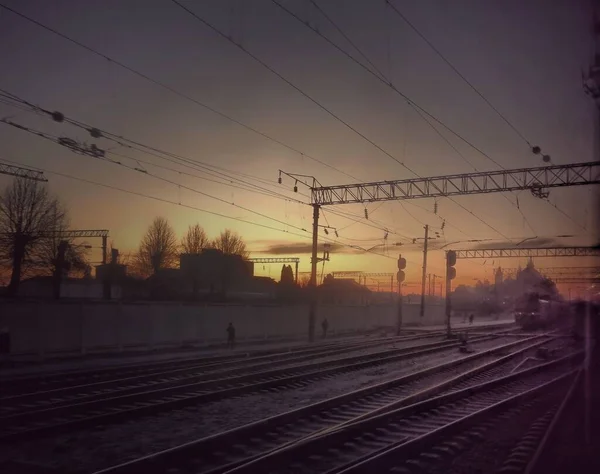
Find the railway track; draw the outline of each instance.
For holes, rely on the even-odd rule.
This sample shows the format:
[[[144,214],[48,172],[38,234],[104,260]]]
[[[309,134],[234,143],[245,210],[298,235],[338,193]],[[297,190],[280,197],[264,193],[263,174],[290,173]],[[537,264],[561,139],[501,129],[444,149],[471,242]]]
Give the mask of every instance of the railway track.
[[[181,473],[221,473],[251,462],[267,452],[285,448],[305,437],[392,410],[434,396],[458,384],[470,380],[480,381],[480,375],[495,371],[497,375],[502,367],[506,372],[519,363],[519,359],[549,343],[543,336],[537,336],[524,341],[518,341],[465,357],[459,360],[448,362],[386,382],[336,397],[202,439],[102,471],[102,474],[129,474],[137,472],[158,473],[176,472]],[[263,472],[260,467],[255,472]]]
[[[572,392],[580,377],[581,370],[574,370],[534,386],[525,391],[479,409],[441,427],[430,431],[361,461],[351,463],[345,467],[325,471],[329,474],[359,474],[375,472],[382,473],[413,474],[425,472],[429,474],[461,474],[465,472],[478,472],[506,474],[528,473],[530,467],[535,461],[536,448],[543,440],[544,435],[557,412]]]
[[[225,366],[231,365],[257,363],[261,361],[275,361],[336,351],[340,353],[352,351],[359,346],[375,346],[402,340],[423,339],[432,338],[442,334],[440,331],[435,333],[397,337],[355,340],[297,347],[245,352],[237,352],[230,354],[131,364],[125,364],[88,370],[71,370],[59,372],[41,373],[10,378],[4,377],[0,378],[0,396],[7,396],[38,391],[46,391],[56,389],[146,375],[155,375],[170,371],[192,369],[196,367]]]
[[[224,472],[229,473],[256,472],[267,473],[293,472],[298,474],[313,472],[332,473],[384,472],[396,467],[398,461],[418,449],[427,449],[440,435],[457,429],[458,425],[481,415],[485,409],[509,400],[513,402],[521,395],[533,390],[538,393],[547,388],[549,383],[571,376],[573,369],[573,358],[566,358],[459,391],[449,393],[356,422],[328,432],[310,437],[283,449],[274,451],[245,464]]]
[[[0,422],[4,429],[0,434],[0,441],[14,440],[39,435],[53,433],[122,420],[130,417],[156,413],[197,403],[282,387],[297,387],[332,376],[364,368],[386,364],[404,359],[426,356],[438,352],[456,348],[459,343],[451,342],[439,342],[365,355],[326,361],[314,364],[305,364],[260,372],[149,390],[145,387],[138,391],[124,395],[109,397],[104,393],[98,394],[97,398],[81,402],[69,403],[58,399],[55,406],[39,409],[22,404],[13,406],[14,410],[11,414],[0,417]],[[496,340],[498,336],[486,336],[471,340],[482,342]]]
[[[0,398],[0,418],[22,412],[28,412],[106,398],[129,395],[150,390],[157,390],[196,383],[227,379],[232,380],[236,377],[242,382],[246,376],[250,380],[258,375],[260,377],[275,373],[279,370],[294,369],[313,369],[346,365],[356,361],[368,361],[409,352],[418,348],[428,348],[443,347],[451,343],[445,340],[422,344],[420,338],[403,338],[374,344],[361,345],[321,352],[314,352],[297,356],[282,354],[280,358],[273,356],[262,357],[251,360],[244,360],[233,364],[208,364],[161,372],[154,374],[131,377],[45,391],[22,394]],[[327,359],[344,353],[371,349],[380,345],[402,343],[403,347],[340,358],[318,361],[322,358]]]

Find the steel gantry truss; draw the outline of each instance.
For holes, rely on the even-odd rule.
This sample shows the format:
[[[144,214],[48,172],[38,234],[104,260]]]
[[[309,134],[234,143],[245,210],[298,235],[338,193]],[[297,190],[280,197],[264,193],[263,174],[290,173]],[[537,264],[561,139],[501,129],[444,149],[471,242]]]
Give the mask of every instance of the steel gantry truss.
[[[574,266],[576,267],[555,267],[535,268],[538,272],[546,276],[551,277],[555,276],[559,277],[566,276],[571,276],[575,277],[580,276],[586,276],[596,274],[600,274],[600,266],[586,266],[580,267]],[[516,275],[518,272],[524,270],[521,268],[515,268],[517,267],[508,268],[502,267],[501,270],[504,277]]]
[[[483,172],[478,172],[441,176],[365,183],[315,187],[311,188],[311,203],[321,205],[328,205],[358,203],[425,198],[513,191],[529,189],[536,192],[546,188],[582,185],[600,184],[600,162],[587,162],[583,163]]]
[[[0,162],[0,174],[3,174],[36,181],[47,182],[47,179],[44,177],[43,172],[26,168],[21,167],[12,165],[6,163]]]
[[[431,177],[328,186],[322,186],[314,177],[290,173],[280,170],[278,182],[282,185],[282,175],[286,175],[294,181],[294,191],[297,191],[299,182],[309,187],[313,214],[311,273],[311,283],[312,293],[309,314],[309,340],[314,340],[317,303],[316,283],[319,219],[321,206],[439,197],[506,192],[529,189],[536,197],[546,197],[548,188],[600,184],[600,161],[572,164],[556,165],[495,171],[467,173]],[[572,248],[553,249],[505,249],[506,255],[499,249],[468,251],[474,254],[464,254],[463,258],[487,258],[496,254],[500,256],[563,256],[598,255],[600,249]],[[401,302],[399,308],[399,321],[401,321]]]
[[[505,248],[487,249],[465,250],[455,250],[456,258],[461,259],[488,258],[502,258],[506,257],[519,258],[550,257],[600,257],[600,248],[592,247],[560,247],[536,248]]]
[[[268,264],[275,263],[295,263],[295,279],[296,285],[298,282],[298,268],[300,259],[297,257],[266,257],[262,258],[249,258],[248,261],[255,263],[264,263]]]
[[[367,278],[370,278],[377,282],[377,278],[390,278],[391,292],[393,292],[394,273],[384,272],[373,272],[351,271],[339,271],[337,272],[332,272],[332,276],[335,278],[340,277],[359,277],[359,284],[361,284],[361,281],[366,285]]]
[[[107,264],[107,241],[109,234],[109,230],[66,230],[64,231],[42,232],[35,234],[40,237],[44,237],[81,238],[102,238],[102,263]]]

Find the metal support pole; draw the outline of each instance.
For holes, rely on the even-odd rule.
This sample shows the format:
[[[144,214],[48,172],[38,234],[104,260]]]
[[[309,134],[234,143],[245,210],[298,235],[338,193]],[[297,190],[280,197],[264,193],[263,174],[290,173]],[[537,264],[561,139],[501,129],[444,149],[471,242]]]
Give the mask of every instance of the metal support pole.
[[[427,270],[427,262],[428,240],[428,236],[429,226],[425,224],[425,234],[423,256],[422,281],[421,284],[421,297],[420,316],[421,320],[424,316],[425,308],[425,290]]]
[[[431,296],[432,292],[432,282],[431,278],[432,276],[430,272],[428,275],[428,295]]]
[[[299,263],[297,260],[295,263],[295,283],[297,286],[298,282],[298,269]]]
[[[447,331],[447,337],[450,338],[451,334],[451,280],[449,272],[450,272],[450,268],[446,260],[446,283],[445,308]]]
[[[402,283],[398,281],[398,297],[397,318],[397,335],[398,337],[401,333],[402,322],[403,316],[403,305],[401,287]]]
[[[430,292],[432,296],[435,296],[436,280],[437,275],[435,273],[433,276],[433,282],[431,288],[431,292]]]
[[[313,204],[313,236],[312,247],[311,270],[310,290],[311,294],[309,313],[309,341],[311,342],[314,340],[316,319],[317,303],[317,268],[318,260],[317,256],[318,248],[318,226],[320,206],[317,204]]]
[[[107,236],[102,236],[102,262],[103,264],[107,264]]]

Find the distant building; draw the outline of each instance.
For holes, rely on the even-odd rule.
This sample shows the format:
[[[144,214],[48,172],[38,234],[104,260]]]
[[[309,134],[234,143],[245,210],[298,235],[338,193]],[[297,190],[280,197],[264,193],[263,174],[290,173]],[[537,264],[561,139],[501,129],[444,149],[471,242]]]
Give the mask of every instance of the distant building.
[[[103,284],[96,280],[86,279],[64,278],[61,283],[60,298],[87,299],[103,299]],[[18,292],[19,297],[49,299],[54,297],[54,282],[53,277],[47,276],[38,276],[23,280],[20,284]],[[118,285],[111,286],[111,295],[112,299],[120,299],[122,295],[122,288]]]
[[[182,254],[180,257],[180,267],[182,276],[192,284],[194,291],[207,290],[211,293],[224,293],[230,290],[242,289],[248,285],[254,274],[254,266],[253,262],[248,261],[237,255],[226,254],[217,249],[205,249],[199,254]]]
[[[365,305],[370,301],[371,295],[371,291],[367,288],[361,285],[353,279],[344,279],[326,278],[323,283],[318,289],[319,300],[324,304],[347,305]]]

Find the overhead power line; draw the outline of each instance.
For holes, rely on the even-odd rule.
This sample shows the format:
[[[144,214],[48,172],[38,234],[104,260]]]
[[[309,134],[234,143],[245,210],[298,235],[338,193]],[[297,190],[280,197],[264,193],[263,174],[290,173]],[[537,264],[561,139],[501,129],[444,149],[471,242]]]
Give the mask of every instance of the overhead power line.
[[[509,119],[505,116],[488,100],[486,96],[467,79],[446,57],[409,19],[396,7],[392,1],[386,0],[386,2],[393,10],[418,36],[425,41],[432,50],[458,75],[483,101],[528,145],[531,150],[532,145],[528,139],[517,129]]]
[[[97,50],[78,41],[18,11],[0,3],[0,7],[62,38],[79,47],[116,65],[145,80],[201,107],[252,132],[261,136],[293,152],[303,156],[324,166],[347,176],[353,179],[357,179],[341,170],[317,158],[302,152],[294,147],[283,142],[249,125],[226,114],[176,89],[145,74],[129,66],[102,53]]]
[[[404,94],[398,90],[386,76],[386,75],[376,68],[379,76],[367,67],[309,23],[301,19],[300,17],[277,1],[273,0],[271,1],[299,22],[307,27],[318,35],[343,54],[393,90],[404,98],[407,102],[417,113],[434,131],[439,136],[466,162],[477,172],[477,169],[437,128],[429,119],[429,117],[462,140],[500,168],[504,168],[501,164],[488,155],[448,127],[448,126],[419,106]],[[357,52],[371,64],[366,54],[361,51],[349,38],[330,16],[325,13],[317,4],[315,0],[310,0],[325,17],[344,38],[347,39]],[[508,202],[518,210],[525,222],[534,234],[536,233],[531,224],[521,209],[512,202],[507,196],[502,195]],[[451,200],[478,219],[484,224],[497,232],[497,230],[471,211],[457,202],[453,200]]]
[[[410,172],[415,174],[413,171],[389,152],[369,138],[339,116],[285,77],[241,44],[212,24],[182,4],[177,0],[171,0],[174,4],[178,6],[190,15],[220,36],[237,47],[246,54],[263,67],[283,81],[322,110],[345,126],[359,136]]]
[[[83,178],[41,168],[35,167],[39,171],[92,185],[125,193],[152,200],[190,209],[231,220],[263,228],[296,236],[307,239],[313,239],[308,233],[302,234],[249,220],[244,219],[197,207],[135,191]],[[351,248],[363,252],[387,258],[396,259],[396,257],[392,257],[365,249],[359,246],[345,243],[329,238],[324,239],[330,242],[335,243],[344,247]],[[14,162],[18,166],[28,166],[22,163]]]
[[[375,73],[349,53],[327,37],[318,30],[276,0],[270,0],[277,6],[318,35],[341,53],[358,65],[405,100],[408,104],[417,109],[440,125],[445,129],[482,155],[486,157],[500,166],[497,162],[470,141],[449,126],[440,119],[435,116],[414,101],[404,93],[398,89],[394,84]]]
[[[109,154],[132,160],[139,164],[143,163],[172,171],[178,173],[230,186],[239,189],[306,205],[307,203],[287,196],[218,171],[211,173],[206,169],[214,167],[215,169],[233,173],[234,171],[199,161],[194,160],[144,144],[73,119],[66,116],[60,112],[48,110],[31,103],[7,91],[0,89],[0,95],[10,99],[9,105],[17,104],[27,106],[30,112],[41,113],[51,117],[55,120],[63,121],[89,132],[96,138],[106,138],[122,146],[169,161],[178,165],[203,172],[221,179],[236,180],[246,186],[250,186],[257,189],[251,189],[234,184],[214,180],[142,160],[112,151],[108,152]],[[61,145],[58,137],[43,133],[4,119],[4,123],[47,139]],[[356,223],[383,230],[389,229],[383,223],[378,227],[367,222],[355,220],[357,216],[337,210],[335,213]],[[145,170],[122,165],[133,170],[150,174]],[[106,160],[116,164],[123,164],[114,160]],[[252,179],[258,179],[251,175],[245,175]],[[170,157],[184,161],[184,163],[175,160]],[[307,198],[310,196],[299,193]],[[185,163],[194,164],[191,166]]]
[[[129,66],[106,55],[34,19],[1,3],[0,7],[64,39],[93,54],[111,62],[135,75],[144,79],[178,96],[194,103],[253,132],[258,134],[292,151],[308,158],[330,168],[359,182],[359,179],[343,171],[307,154],[300,151],[295,148],[245,124],[175,89]],[[480,217],[476,216],[480,220],[484,222]]]
[[[389,157],[398,163],[419,178],[419,174],[414,171],[387,151],[370,139],[300,88],[278,72],[239,43],[212,24],[188,8],[183,5],[177,0],[170,0],[175,4],[204,25],[229,42],[234,45],[262,66],[320,108],[334,118]],[[453,200],[457,205],[465,210],[482,222],[485,225],[503,237],[508,238],[500,231],[488,223],[483,219],[459,203]],[[405,99],[415,105],[422,111],[449,130],[451,130],[438,119],[416,104],[406,96],[399,92],[392,84],[392,88],[402,95]],[[382,79],[361,63],[356,62],[381,81]],[[279,4],[276,0],[271,0],[276,4],[297,18],[294,14]],[[355,61],[353,57],[333,43],[331,43]],[[309,24],[308,27],[314,30]],[[327,38],[319,33],[322,37]],[[383,80],[384,83],[389,84]]]

